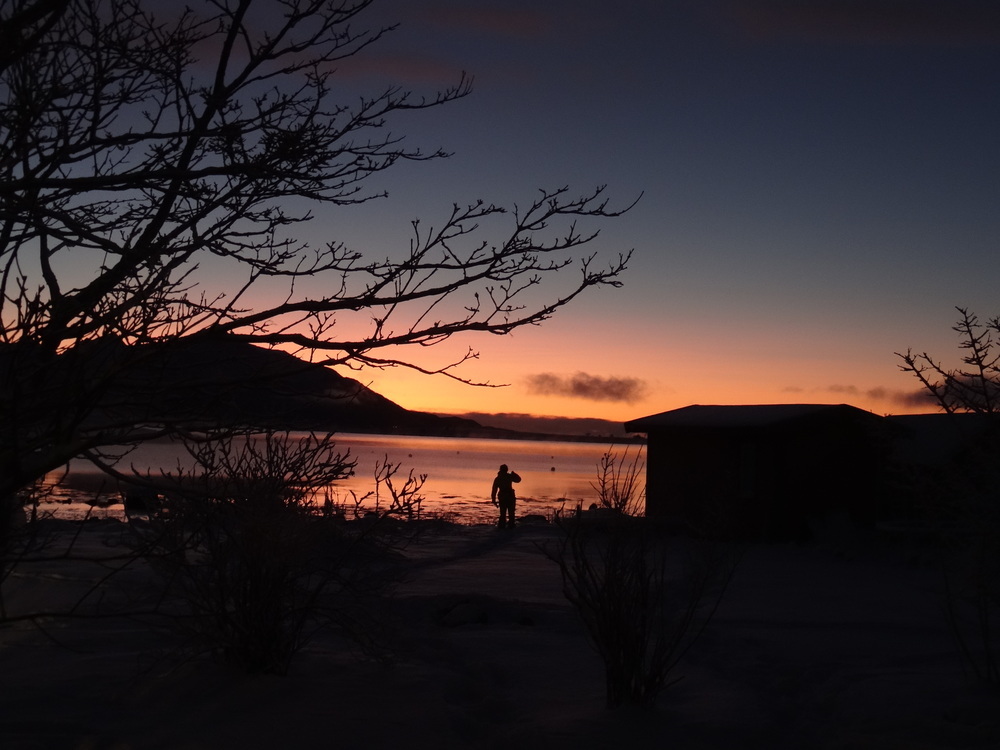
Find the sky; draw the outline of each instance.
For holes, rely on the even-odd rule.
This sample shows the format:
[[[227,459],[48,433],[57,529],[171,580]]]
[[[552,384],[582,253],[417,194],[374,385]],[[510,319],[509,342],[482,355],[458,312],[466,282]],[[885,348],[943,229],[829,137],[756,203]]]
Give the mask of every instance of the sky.
[[[451,150],[450,159],[401,167],[379,175],[389,199],[318,217],[312,231],[334,235],[365,251],[407,244],[411,220],[439,221],[456,201],[528,202],[539,189],[568,185],[577,194],[605,184],[614,204],[639,203],[624,216],[604,224],[591,249],[608,256],[635,249],[621,289],[597,289],[544,324],[503,336],[471,336],[421,354],[442,361],[470,346],[480,354],[460,374],[504,387],[480,388],[400,369],[349,373],[406,408],[446,413],[520,413],[623,421],[696,403],[847,403],[882,414],[932,411],[894,353],[911,348],[958,365],[957,305],[988,318],[1000,314],[1000,7],[992,0],[635,0],[617,3],[577,0],[378,0],[362,19],[374,24],[399,22],[399,28],[366,53],[365,65],[351,73],[429,91],[454,83],[463,69],[476,78],[472,96],[396,125],[412,144]]]

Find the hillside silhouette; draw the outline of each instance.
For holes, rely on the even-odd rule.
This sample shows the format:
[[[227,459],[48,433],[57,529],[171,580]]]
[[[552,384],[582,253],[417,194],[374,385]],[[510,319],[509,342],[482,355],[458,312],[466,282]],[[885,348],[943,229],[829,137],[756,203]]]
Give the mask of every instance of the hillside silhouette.
[[[282,351],[264,349],[226,336],[194,337],[152,349],[137,366],[131,367],[110,392],[106,409],[128,411],[137,422],[180,422],[189,428],[210,425],[273,429],[473,437],[516,437],[515,431],[485,427],[472,420],[408,410],[352,378],[346,377],[326,366],[309,363]]]
[[[163,344],[128,346],[111,337],[83,343],[61,355],[50,355],[28,344],[0,346],[0,370],[9,384],[29,379],[37,386],[44,381],[50,397],[29,408],[40,424],[47,418],[38,411],[79,409],[82,402],[94,402],[82,424],[95,431],[114,426],[171,424],[188,429],[215,427],[506,439],[575,440],[606,440],[615,427],[612,423],[597,424],[598,420],[572,420],[573,426],[529,415],[480,415],[452,416],[409,410],[353,379],[322,365],[307,362],[288,353],[256,346],[229,335],[192,335]]]

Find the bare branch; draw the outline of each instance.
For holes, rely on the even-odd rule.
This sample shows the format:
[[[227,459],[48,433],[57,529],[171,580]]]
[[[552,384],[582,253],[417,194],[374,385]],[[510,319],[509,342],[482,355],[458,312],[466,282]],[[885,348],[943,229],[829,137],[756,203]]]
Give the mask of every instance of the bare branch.
[[[632,208],[611,206],[603,186],[576,196],[566,187],[540,191],[532,201],[506,208],[481,199],[454,206],[434,229],[415,221],[409,243],[378,256],[347,246],[334,235],[317,248],[295,234],[320,213],[385,197],[370,179],[404,162],[445,158],[446,150],[409,143],[397,130],[408,116],[462,99],[471,92],[472,78],[462,73],[452,86],[426,94],[391,85],[365,92],[339,77],[338,65],[369,51],[393,26],[366,23],[372,0],[290,0],[286,2],[197,0],[181,11],[164,11],[151,0],[16,0],[0,8],[0,27],[17,41],[0,55],[0,303],[0,496],[91,448],[142,435],[130,425],[121,393],[157,347],[193,337],[225,335],[247,343],[296,351],[305,360],[349,367],[403,366],[464,380],[461,367],[475,352],[430,366],[413,353],[466,333],[506,334],[519,327],[541,324],[587,291],[620,285],[632,251],[601,259],[594,248],[602,225]]]

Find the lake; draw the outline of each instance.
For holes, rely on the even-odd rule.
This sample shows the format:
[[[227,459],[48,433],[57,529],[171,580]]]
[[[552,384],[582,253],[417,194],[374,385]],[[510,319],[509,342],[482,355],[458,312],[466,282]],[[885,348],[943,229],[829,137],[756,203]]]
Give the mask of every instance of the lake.
[[[410,472],[428,475],[422,490],[424,513],[441,516],[463,523],[483,523],[495,520],[495,510],[490,501],[491,482],[503,462],[523,478],[517,487],[519,516],[527,514],[550,515],[561,508],[575,509],[578,503],[586,507],[598,499],[594,487],[601,456],[610,449],[621,456],[627,448],[630,461],[643,446],[601,443],[340,434],[336,435],[337,446],[350,450],[351,457],[357,460],[354,476],[336,483],[331,492],[349,503],[351,490],[360,496],[374,489],[375,463],[386,460],[401,465],[393,480],[398,488]],[[123,509],[112,492],[116,489],[88,463],[74,460],[67,469],[46,477],[60,515],[77,515],[87,507],[81,503],[103,493],[107,507],[101,514],[120,514]],[[153,442],[140,445],[119,462],[119,469],[128,471],[130,466],[142,471],[170,470],[179,464],[190,465],[187,455],[179,443]]]

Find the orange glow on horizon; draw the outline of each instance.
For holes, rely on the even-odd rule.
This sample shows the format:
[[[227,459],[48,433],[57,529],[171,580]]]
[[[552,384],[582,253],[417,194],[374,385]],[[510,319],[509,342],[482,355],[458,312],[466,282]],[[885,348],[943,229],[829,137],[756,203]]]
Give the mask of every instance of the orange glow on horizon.
[[[917,388],[906,389],[906,380],[893,386],[862,388],[850,386],[802,388],[772,387],[765,383],[711,382],[695,379],[687,383],[676,383],[666,388],[651,388],[646,399],[631,403],[602,401],[535,395],[527,392],[522,379],[511,378],[512,385],[500,388],[486,388],[467,385],[439,376],[428,376],[412,372],[387,371],[372,374],[364,383],[377,392],[408,409],[435,413],[457,415],[473,412],[527,414],[546,417],[590,418],[621,422],[694,404],[844,403],[879,414],[928,413],[938,411],[932,403],[924,404],[907,399]]]
[[[381,354],[415,359],[420,366],[431,370],[461,359],[470,347],[480,355],[463,363],[453,374],[477,383],[506,384],[499,387],[474,386],[443,375],[429,375],[404,367],[356,370],[337,368],[341,375],[353,378],[406,409],[443,414],[525,414],[546,417],[602,419],[618,423],[694,404],[844,403],[882,415],[937,412],[935,404],[919,401],[920,384],[899,369],[894,357],[880,342],[865,349],[847,335],[837,339],[825,331],[820,345],[810,350],[803,341],[790,341],[778,331],[756,330],[753,339],[740,339],[729,349],[717,347],[694,330],[678,325],[678,330],[661,330],[627,325],[611,316],[595,322],[586,314],[557,317],[543,326],[520,329],[506,336],[468,334],[426,349],[414,348]],[[567,381],[578,373],[597,379],[628,378],[640,382],[639,398],[618,400],[535,393],[529,379],[542,374]]]

